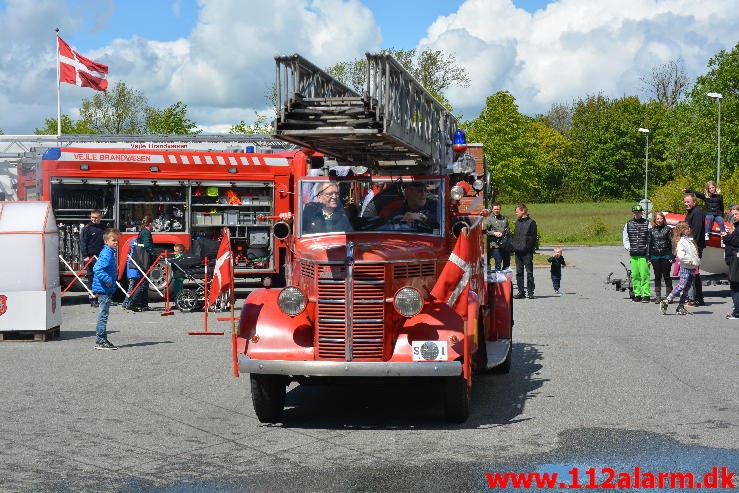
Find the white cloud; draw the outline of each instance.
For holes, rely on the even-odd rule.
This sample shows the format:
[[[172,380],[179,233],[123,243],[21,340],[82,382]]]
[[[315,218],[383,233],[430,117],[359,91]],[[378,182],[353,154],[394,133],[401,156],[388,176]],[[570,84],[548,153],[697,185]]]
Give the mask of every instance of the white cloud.
[[[551,104],[602,91],[610,97],[641,93],[639,76],[646,75],[652,67],[680,56],[691,79],[705,70],[707,60],[721,49],[731,49],[737,41],[739,10],[733,0],[702,2],[687,0],[559,0],[532,14],[515,7],[510,0],[468,0],[453,14],[436,19],[418,46],[450,51],[466,67],[472,80],[469,88],[449,90],[447,95],[455,108],[469,118],[476,117],[488,96],[499,90],[508,90],[515,96],[521,110],[529,114],[546,112]],[[205,129],[227,128],[241,120],[250,121],[268,107],[265,96],[275,80],[274,55],[300,53],[320,67],[360,57],[394,42],[383,38],[371,10],[361,0],[199,0],[198,20],[192,31],[175,40],[155,41],[132,35],[83,54],[110,66],[112,83],[122,80],[143,93],[153,105],[164,107],[181,100],[188,105],[190,117]],[[54,27],[62,27],[64,38],[74,46],[78,34],[101,27],[114,9],[111,1],[68,0],[64,3],[53,0],[7,0],[0,16],[0,127],[8,133],[29,133],[56,112]],[[63,112],[75,116],[81,100],[93,97],[93,91],[64,84],[62,88]],[[179,22],[180,0],[171,1],[172,18],[159,22]],[[116,8],[125,9],[125,3],[120,0]]]
[[[600,92],[612,97],[635,94],[642,96],[640,76],[648,74],[653,67],[672,59],[681,58],[691,79],[704,72],[708,59],[722,49],[731,49],[737,41],[736,35],[739,24],[739,10],[731,1],[695,2],[684,0],[649,1],[645,0],[560,0],[533,14],[518,9],[508,0],[468,0],[454,14],[440,18],[430,26],[420,46],[451,51],[470,73],[472,81],[468,89],[448,91],[449,100],[468,118],[476,117],[488,95],[499,90],[508,90],[515,96],[522,112],[532,114],[546,112],[553,102],[569,102],[576,98]]]
[[[204,128],[226,128],[242,120],[252,120],[255,111],[264,111],[267,106],[265,95],[270,91],[275,77],[274,55],[299,53],[321,67],[363,56],[364,51],[380,49],[381,35],[371,11],[358,0],[274,0],[269,2],[230,0],[200,0],[198,22],[188,37],[167,42],[147,40],[135,35],[126,39],[115,39],[109,45],[83,54],[110,66],[110,84],[124,80],[130,87],[140,90],[153,105],[163,107],[181,100],[188,105],[190,116]],[[44,118],[56,115],[56,75],[53,30],[55,22],[65,25],[64,38],[74,46],[74,32],[82,29],[83,23],[68,5],[51,0],[32,2],[8,0],[5,11],[0,11],[0,45],[7,47],[0,55],[0,116],[0,127],[8,133],[29,133],[42,124]],[[82,99],[93,97],[92,91],[64,84],[62,88],[62,113],[74,114]],[[94,27],[110,12],[110,3],[104,3],[89,14]],[[178,1],[172,4],[174,21],[179,8]]]

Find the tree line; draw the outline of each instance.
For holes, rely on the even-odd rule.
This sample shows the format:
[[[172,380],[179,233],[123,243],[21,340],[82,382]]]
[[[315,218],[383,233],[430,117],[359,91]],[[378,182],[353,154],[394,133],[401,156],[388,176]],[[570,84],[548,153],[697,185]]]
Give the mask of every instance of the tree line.
[[[646,169],[648,163],[648,195],[658,207],[672,209],[680,207],[680,187],[701,188],[708,179],[716,179],[718,114],[717,100],[706,93],[721,93],[721,185],[730,203],[739,201],[737,164],[739,157],[739,43],[730,51],[722,50],[708,60],[706,73],[691,83],[678,59],[656,66],[640,79],[651,96],[644,101],[634,94],[612,99],[597,91],[567,103],[554,103],[546,114],[527,116],[520,112],[514,95],[506,90],[489,95],[477,118],[460,123],[468,135],[468,141],[483,143],[488,167],[498,198],[505,201],[552,202],[570,202],[616,200],[636,201],[643,197]],[[195,122],[187,116],[187,105],[180,101],[164,108],[152,107],[141,93],[119,81],[107,93],[98,93],[81,104],[79,121],[62,115],[62,132],[66,134],[156,134],[189,135],[200,133]],[[466,87],[469,83],[467,71],[456,62],[454,56],[438,50],[390,50],[384,50],[395,57],[432,95],[453,112],[443,92],[451,87]],[[336,63],[326,71],[349,86],[361,91],[364,85],[366,59]],[[266,116],[256,116],[254,123],[239,122],[231,126],[230,133],[272,133]],[[35,130],[36,134],[56,134],[56,118],[47,118],[44,126]],[[265,96],[267,102],[274,103],[274,89]]]

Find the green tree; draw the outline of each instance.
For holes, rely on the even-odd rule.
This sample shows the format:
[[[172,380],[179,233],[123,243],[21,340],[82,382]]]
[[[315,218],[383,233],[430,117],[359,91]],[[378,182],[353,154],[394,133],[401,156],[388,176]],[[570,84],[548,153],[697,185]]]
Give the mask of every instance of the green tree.
[[[61,115],[61,130],[62,134],[92,134],[96,133],[91,127],[88,121],[81,119],[76,121],[67,115]],[[56,135],[58,130],[57,119],[55,118],[46,118],[44,121],[44,126],[40,128],[35,128],[34,134],[39,135]]]
[[[708,97],[707,92],[719,93],[723,96],[721,100],[721,173],[729,175],[736,171],[739,160],[739,43],[730,51],[722,50],[708,61],[707,73],[698,77],[690,93],[690,108],[692,112],[687,123],[695,134],[696,151],[695,156],[706,178],[716,177],[718,107],[716,100]]]
[[[186,135],[192,135],[201,133],[201,130],[195,130],[198,125],[187,117],[187,105],[180,101],[162,110],[152,107],[145,108],[145,120],[148,133],[157,134]]]
[[[381,52],[391,55],[433,96],[440,102],[450,108],[449,104],[444,95],[445,90],[453,86],[462,87],[467,87],[470,81],[469,76],[465,68],[457,64],[455,57],[441,50],[426,49],[419,52],[417,49],[407,50],[385,49]],[[367,62],[365,58],[347,62],[341,62],[329,67],[326,71],[336,79],[360,93],[365,90],[366,81]]]
[[[539,174],[539,165],[540,153],[538,148],[532,119],[523,115],[519,112],[513,95],[506,91],[500,91],[486,98],[486,104],[478,117],[466,125],[469,141],[483,143],[492,184],[500,200],[530,200],[540,195],[542,186]]]
[[[247,134],[251,135],[258,134],[273,134],[273,129],[271,125],[267,120],[267,117],[263,115],[256,115],[256,118],[254,124],[248,124],[243,120],[229,129],[229,134]]]
[[[80,112],[82,119],[88,121],[94,133],[107,134],[142,134],[147,132],[146,118],[147,100],[140,91],[130,88],[123,82],[118,82],[105,93],[97,92],[91,100],[83,100]]]

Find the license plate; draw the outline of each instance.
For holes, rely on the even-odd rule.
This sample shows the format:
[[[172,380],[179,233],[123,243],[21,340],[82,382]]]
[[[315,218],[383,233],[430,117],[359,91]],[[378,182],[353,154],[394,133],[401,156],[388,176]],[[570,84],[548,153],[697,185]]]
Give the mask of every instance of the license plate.
[[[412,349],[413,361],[448,361],[448,347],[446,341],[412,341]]]

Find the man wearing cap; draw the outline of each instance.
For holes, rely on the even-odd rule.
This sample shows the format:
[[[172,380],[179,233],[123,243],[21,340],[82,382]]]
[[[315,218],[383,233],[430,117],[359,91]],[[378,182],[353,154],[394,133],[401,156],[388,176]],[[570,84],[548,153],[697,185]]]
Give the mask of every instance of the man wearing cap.
[[[629,252],[630,258],[631,275],[632,287],[634,295],[633,301],[638,302],[649,303],[650,299],[650,279],[649,266],[647,260],[648,256],[649,234],[650,224],[643,216],[643,209],[641,205],[637,204],[632,207],[633,218],[627,222],[624,227],[622,236],[624,248]]]
[[[436,210],[436,202],[428,200],[426,187],[426,183],[421,181],[413,181],[405,184],[403,191],[405,200],[402,205],[388,215],[391,220],[411,224],[416,229],[423,231],[439,227]]]

